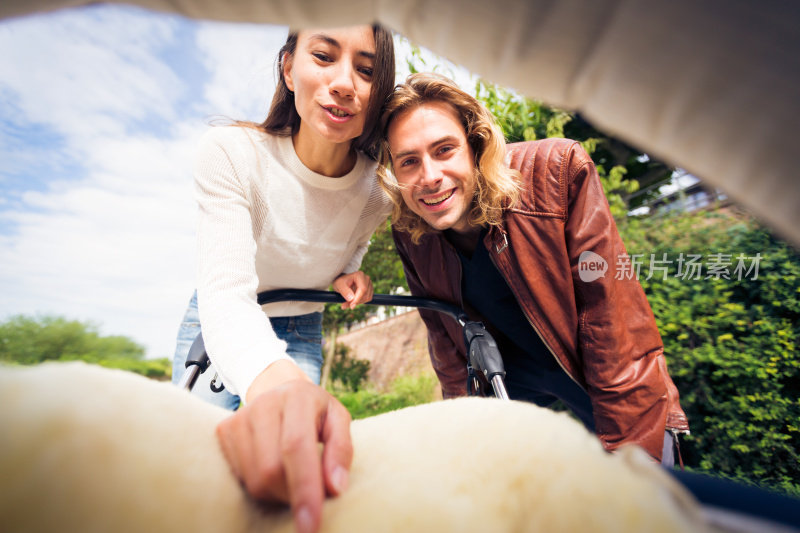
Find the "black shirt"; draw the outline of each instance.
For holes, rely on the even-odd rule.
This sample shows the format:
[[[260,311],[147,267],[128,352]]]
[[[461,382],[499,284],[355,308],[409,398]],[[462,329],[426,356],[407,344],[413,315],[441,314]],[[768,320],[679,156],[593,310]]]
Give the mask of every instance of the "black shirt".
[[[505,384],[510,398],[532,402],[547,407],[559,398],[592,430],[594,426],[591,405],[588,395],[560,366],[529,322],[505,280],[497,269],[483,243],[486,229],[481,232],[476,248],[471,257],[457,248],[462,268],[462,295],[464,302],[481,314],[493,329],[492,333],[501,352],[506,372]]]

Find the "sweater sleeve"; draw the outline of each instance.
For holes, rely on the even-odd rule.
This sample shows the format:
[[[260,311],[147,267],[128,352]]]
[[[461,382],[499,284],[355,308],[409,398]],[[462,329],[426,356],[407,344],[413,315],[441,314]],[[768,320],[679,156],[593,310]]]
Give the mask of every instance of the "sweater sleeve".
[[[427,329],[429,355],[434,369],[440,382],[442,392],[444,399],[467,395],[466,385],[467,377],[465,362],[464,349],[459,349],[453,341],[444,323],[441,313],[420,308],[418,311]],[[419,297],[428,298],[432,296],[425,290],[406,247],[409,235],[393,229],[393,236],[397,251],[403,265],[405,277],[412,295]]]
[[[345,267],[342,273],[347,274],[355,272],[359,270],[364,257],[368,249],[371,237],[374,231],[370,224],[370,229],[358,237],[357,246],[352,256]]]
[[[229,391],[244,398],[248,389],[257,375],[273,362],[280,359],[291,359],[286,353],[286,344],[277,337],[266,315],[257,302],[258,281],[255,264],[256,244],[253,232],[250,201],[247,186],[250,175],[246,153],[235,132],[227,128],[212,128],[201,140],[194,167],[195,189],[199,209],[198,228],[198,303],[203,335],[209,357]]]
[[[392,203],[379,185],[375,176],[374,164],[368,167],[369,180],[372,184],[371,192],[358,226],[360,232],[356,238],[357,247],[344,268],[343,273],[351,273],[359,270],[364,257],[367,251],[373,234],[386,220],[391,212]]]

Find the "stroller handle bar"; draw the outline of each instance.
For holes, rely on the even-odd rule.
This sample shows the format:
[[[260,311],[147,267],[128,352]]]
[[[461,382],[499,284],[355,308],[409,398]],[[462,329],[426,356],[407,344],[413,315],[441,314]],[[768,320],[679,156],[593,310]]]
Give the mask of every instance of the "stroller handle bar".
[[[403,306],[407,307],[424,308],[441,312],[455,318],[463,327],[469,320],[465,312],[457,306],[439,300],[401,295],[374,294],[372,299],[366,305]],[[327,303],[342,303],[346,300],[339,294],[335,292],[304,289],[278,289],[259,293],[257,297],[259,305],[280,301],[297,301]]]
[[[429,309],[443,313],[455,319],[463,328],[465,344],[467,348],[468,391],[478,391],[480,387],[475,375],[475,370],[479,371],[491,385],[497,397],[505,400],[509,399],[504,383],[505,372],[502,358],[494,340],[481,322],[471,321],[461,308],[452,304],[434,299],[400,295],[374,294],[368,305],[400,306]],[[279,289],[258,293],[257,300],[259,305],[281,301],[298,301],[324,303],[342,303],[346,300],[337,292],[303,289]],[[186,370],[178,383],[181,388],[191,390],[198,376],[208,368],[210,361],[206,352],[201,332],[192,344],[185,364]],[[212,389],[216,392],[223,389],[217,388],[216,377],[212,384]]]

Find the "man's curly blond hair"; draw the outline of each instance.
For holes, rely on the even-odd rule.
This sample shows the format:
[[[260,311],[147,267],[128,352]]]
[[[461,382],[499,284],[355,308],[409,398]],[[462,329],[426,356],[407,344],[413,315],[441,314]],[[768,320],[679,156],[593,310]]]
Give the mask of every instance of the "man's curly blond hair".
[[[452,105],[460,118],[469,144],[475,157],[476,186],[473,206],[469,213],[468,223],[475,225],[500,225],[502,218],[503,209],[515,203],[519,195],[519,172],[509,168],[506,162],[506,147],[503,133],[492,114],[475,98],[462,90],[451,79],[432,73],[417,73],[408,77],[405,83],[397,85],[386,103],[381,117],[382,145],[378,174],[381,185],[393,201],[392,225],[399,230],[409,232],[414,243],[418,243],[423,234],[434,231],[424,220],[407,207],[401,195],[400,187],[391,171],[391,155],[387,140],[387,133],[392,121],[402,114],[429,102],[442,102]]]

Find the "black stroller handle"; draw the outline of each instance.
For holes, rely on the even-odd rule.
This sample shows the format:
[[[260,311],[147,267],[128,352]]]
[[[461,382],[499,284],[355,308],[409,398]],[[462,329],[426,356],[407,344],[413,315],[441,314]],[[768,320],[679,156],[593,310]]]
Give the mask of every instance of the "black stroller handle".
[[[469,320],[465,312],[459,307],[449,303],[434,299],[400,295],[374,294],[372,299],[366,305],[400,306],[431,309],[448,315],[457,320],[463,327]],[[327,303],[344,303],[345,299],[338,293],[329,291],[302,289],[278,289],[258,293],[257,300],[260,305],[281,301],[297,301]]]
[[[509,399],[503,380],[505,375],[503,362],[495,341],[481,322],[471,321],[460,307],[440,300],[402,295],[375,294],[367,305],[399,306],[430,309],[451,316],[462,326],[467,353],[468,389],[469,393],[476,393],[481,389],[475,374],[475,370],[481,373],[492,386],[496,397],[505,400]],[[256,298],[259,305],[281,301],[298,301],[324,303],[342,303],[346,300],[337,292],[303,289],[278,289],[259,293]],[[185,364],[186,370],[179,383],[180,388],[191,390],[197,377],[211,365],[200,333],[192,344]],[[216,377],[211,385],[213,392],[219,392],[224,386],[216,384]]]

